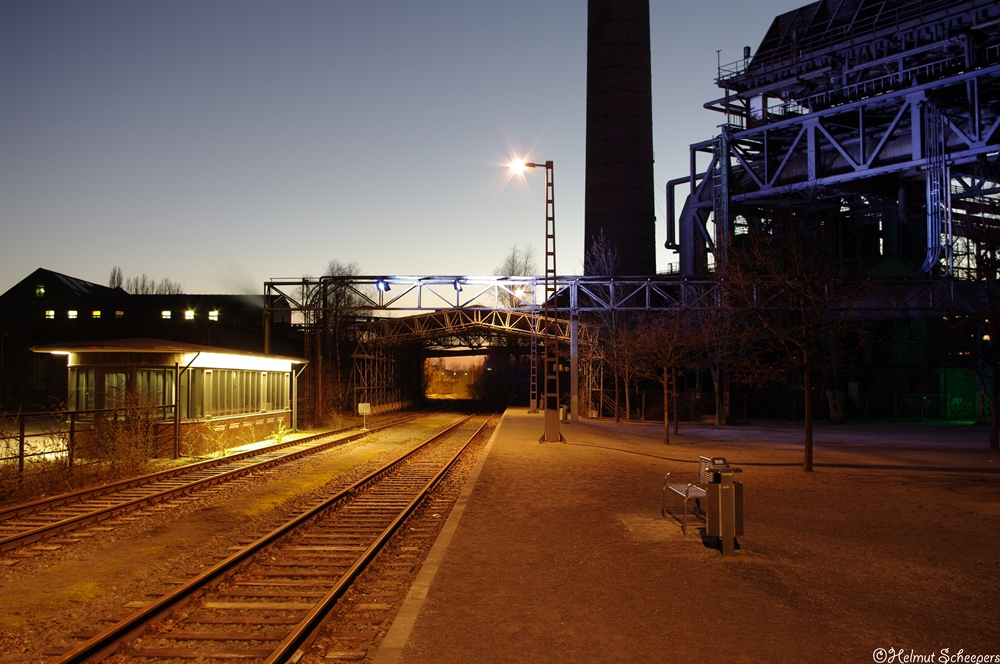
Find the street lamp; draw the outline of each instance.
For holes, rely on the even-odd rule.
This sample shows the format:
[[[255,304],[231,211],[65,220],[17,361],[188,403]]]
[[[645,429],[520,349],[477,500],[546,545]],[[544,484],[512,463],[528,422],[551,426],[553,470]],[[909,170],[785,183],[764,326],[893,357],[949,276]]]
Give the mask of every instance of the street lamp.
[[[561,441],[559,410],[559,341],[556,272],[553,161],[547,161],[542,164],[528,162],[521,160],[513,160],[510,165],[511,171],[516,174],[522,173],[526,168],[544,168],[546,180],[546,208],[545,281],[544,313],[541,326],[544,357],[542,365],[543,385],[543,400],[545,424],[543,436],[539,442]],[[532,377],[531,412],[535,412],[537,397],[536,375],[533,366]],[[537,355],[537,348],[533,348],[533,364]]]

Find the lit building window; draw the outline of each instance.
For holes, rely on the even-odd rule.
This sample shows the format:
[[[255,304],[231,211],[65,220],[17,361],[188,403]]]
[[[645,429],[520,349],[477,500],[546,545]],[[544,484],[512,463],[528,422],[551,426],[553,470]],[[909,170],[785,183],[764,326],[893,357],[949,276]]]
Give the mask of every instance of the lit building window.
[[[193,320],[194,318],[194,311],[188,310],[186,311],[185,312],[185,320]]]
[[[219,313],[217,310],[214,310],[209,312],[208,317],[210,321],[218,321]]]
[[[93,310],[95,311],[92,311],[92,318],[97,319],[101,318],[101,311],[97,310]]]
[[[35,296],[40,298],[45,296],[45,287],[42,283],[35,286]]]
[[[116,311],[115,314],[116,318],[123,318],[124,314],[124,312],[122,311]]]
[[[77,319],[78,315],[78,311],[76,310],[69,310],[67,313],[67,317],[70,319]]]
[[[55,311],[53,310],[46,310],[45,313],[45,318],[48,319],[54,319],[55,317]]]
[[[167,310],[165,310],[161,312],[161,318],[164,319],[171,319],[171,311]]]

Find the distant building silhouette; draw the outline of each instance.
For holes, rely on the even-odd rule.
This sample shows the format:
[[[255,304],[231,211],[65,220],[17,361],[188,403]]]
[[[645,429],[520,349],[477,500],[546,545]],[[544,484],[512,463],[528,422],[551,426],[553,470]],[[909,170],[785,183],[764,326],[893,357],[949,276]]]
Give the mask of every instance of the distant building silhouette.
[[[112,288],[40,268],[0,296],[0,410],[35,410],[54,407],[67,399],[67,365],[62,356],[31,352],[30,347],[136,338],[156,339],[225,349],[262,353],[264,346],[263,295],[182,294],[178,295],[131,295],[119,288]],[[290,331],[289,318],[278,313],[273,317],[272,353],[296,357],[302,356],[302,341],[281,332]]]

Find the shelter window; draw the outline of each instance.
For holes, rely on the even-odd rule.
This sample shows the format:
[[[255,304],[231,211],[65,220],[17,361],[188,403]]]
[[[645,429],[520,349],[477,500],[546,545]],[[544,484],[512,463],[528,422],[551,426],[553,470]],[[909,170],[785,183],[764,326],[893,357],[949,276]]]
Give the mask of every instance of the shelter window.
[[[92,313],[92,318],[97,319],[101,318],[101,311],[97,310],[93,310]]]
[[[164,319],[171,319],[171,311],[167,310],[165,310],[161,312],[161,318]]]
[[[68,319],[77,319],[78,317],[78,311],[76,310],[68,310],[67,315]]]
[[[262,387],[263,397],[262,410],[286,410],[289,406],[288,396],[289,380],[289,374],[286,372],[270,372],[262,375]]]
[[[140,369],[136,371],[137,391],[143,406],[159,406],[172,405],[174,400],[174,372],[169,369]]]
[[[104,375],[104,390],[105,408],[120,408],[126,405],[126,373],[108,371]]]
[[[208,317],[210,321],[218,321],[219,319],[219,314],[218,310],[214,310],[209,312]]]
[[[45,296],[45,288],[44,284],[37,284],[35,287],[35,296],[40,298]]]
[[[195,312],[191,310],[186,310],[184,316],[185,320],[193,320],[195,315]]]
[[[288,372],[264,372],[249,370],[199,369],[190,371],[188,394],[189,404],[187,411],[190,417],[215,417],[281,410],[287,410],[289,406],[288,392],[290,381]],[[182,381],[182,392],[187,384]]]
[[[55,311],[53,310],[46,310],[45,313],[45,318],[48,319],[54,319],[55,317]]]
[[[68,406],[70,410],[91,410],[95,409],[96,387],[96,369],[92,369],[72,367],[70,371],[69,384],[70,389]]]
[[[124,314],[124,312],[122,311],[116,311],[115,314],[116,318],[123,318]]]
[[[223,370],[217,369],[212,372],[211,389],[211,414],[216,415],[229,415],[260,412],[260,373],[255,371]]]

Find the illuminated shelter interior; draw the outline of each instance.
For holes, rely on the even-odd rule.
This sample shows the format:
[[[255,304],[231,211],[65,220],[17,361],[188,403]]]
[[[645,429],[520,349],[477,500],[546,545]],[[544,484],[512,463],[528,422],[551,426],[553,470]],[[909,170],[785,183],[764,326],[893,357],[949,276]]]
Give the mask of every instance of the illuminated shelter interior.
[[[293,401],[295,369],[305,361],[297,358],[243,352],[190,344],[140,338],[93,342],[84,342],[32,347],[33,352],[67,356],[69,390],[67,396],[68,410],[85,411],[126,407],[133,394],[141,407],[162,407],[164,418],[177,418],[183,421],[252,417],[262,414],[277,416],[294,427]]]

